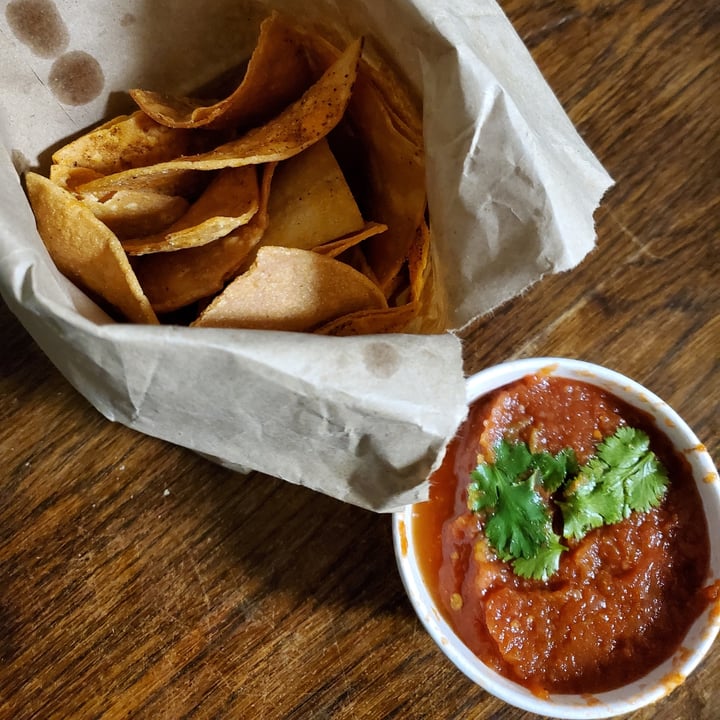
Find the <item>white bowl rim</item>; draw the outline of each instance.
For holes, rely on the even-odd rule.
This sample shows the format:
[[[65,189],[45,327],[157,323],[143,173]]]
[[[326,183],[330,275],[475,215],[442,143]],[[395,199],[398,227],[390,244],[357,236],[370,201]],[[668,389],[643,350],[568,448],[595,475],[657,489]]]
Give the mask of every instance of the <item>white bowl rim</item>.
[[[413,506],[408,506],[393,515],[393,535],[396,558],[402,581],[412,605],[421,622],[446,656],[469,678],[495,696],[518,708],[550,717],[576,719],[606,718],[631,712],[653,703],[667,695],[693,671],[708,652],[720,630],[720,601],[710,605],[693,624],[677,652],[673,656],[639,680],[616,690],[591,695],[554,694],[545,700],[486,666],[458,638],[435,605],[419,573],[411,537]],[[654,417],[656,423],[676,446],[684,450],[690,462],[705,509],[710,534],[711,552],[709,577],[706,583],[720,582],[720,532],[713,532],[714,527],[720,529],[720,481],[717,470],[709,454],[688,425],[670,406],[649,390],[621,373],[587,361],[560,357],[540,357],[512,360],[489,367],[467,378],[466,385],[468,403],[495,389],[528,375],[539,372],[587,382],[607,390]]]

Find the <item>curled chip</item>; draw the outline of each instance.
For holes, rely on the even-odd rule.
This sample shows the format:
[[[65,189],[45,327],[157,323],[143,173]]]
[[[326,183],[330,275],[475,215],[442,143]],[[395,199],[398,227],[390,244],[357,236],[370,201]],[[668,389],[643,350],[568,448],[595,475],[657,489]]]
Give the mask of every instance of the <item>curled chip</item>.
[[[120,190],[98,195],[78,192],[74,189],[79,185],[102,176],[95,171],[86,168],[51,165],[50,178],[54,183],[71,192],[89,208],[95,216],[114,232],[120,240],[141,236],[147,236],[165,229],[186,213],[189,207],[189,201],[180,195],[166,194],[149,189],[135,190]]]
[[[332,241],[318,245],[313,248],[315,252],[331,257],[336,257],[370,237],[377,235],[387,230],[387,226],[380,223],[368,222],[361,229],[343,236]],[[375,278],[371,273],[365,272],[368,277]]]
[[[376,84],[377,72],[368,62],[362,61],[358,68],[358,75],[347,112],[347,122],[343,129],[346,133],[345,142],[349,144],[358,162],[362,164],[363,188],[368,216],[388,226],[388,231],[369,242],[366,252],[367,258],[379,282],[389,296],[396,278],[407,258],[416,230],[423,219],[427,205],[424,154],[421,134],[417,130],[419,120],[412,121],[412,102],[397,83],[385,83],[382,88]],[[316,67],[322,68],[335,61],[340,51],[322,37],[309,36],[309,54]],[[390,104],[389,97],[396,98],[394,106]]]
[[[82,192],[99,192],[142,184],[154,176],[166,177],[193,170],[217,170],[227,167],[237,167],[285,160],[301,152],[327,135],[341,119],[350,100],[362,48],[361,39],[352,43],[346,50],[304,94],[277,116],[263,125],[251,130],[238,139],[224,143],[205,153],[181,157],[171,160],[112,174],[78,187]]]
[[[173,128],[247,128],[266,121],[297,99],[311,84],[310,70],[302,47],[295,32],[276,12],[262,22],[257,45],[250,59],[242,82],[227,98],[209,105],[202,99],[172,96],[140,89],[131,90],[130,95],[144,111],[158,122]]]
[[[130,322],[298,331],[342,335],[390,332],[435,332],[444,330],[444,297],[438,281],[428,224],[420,107],[384,61],[366,56],[363,37],[344,45],[291,23],[274,11],[261,24],[257,44],[235,89],[219,93],[220,100],[172,96],[146,90],[131,90],[139,109],[98,126],[54,152],[49,180],[29,173],[26,183],[40,234],[60,271],[101,303]]]
[[[165,313],[177,310],[193,302],[212,296],[223,288],[225,283],[238,273],[251,252],[260,240],[267,226],[267,202],[274,164],[264,166],[258,210],[247,224],[241,226],[224,237],[202,246],[179,250],[169,253],[158,253],[143,255],[135,260],[135,270],[140,282],[156,312]]]
[[[338,317],[361,310],[386,307],[385,298],[379,288],[363,275],[344,263],[306,250],[275,247],[264,247],[259,249],[254,265],[225,289],[205,310],[193,324],[199,326],[250,328],[297,331],[307,331]]]
[[[171,251],[204,245],[227,235],[240,226],[248,223],[259,209],[259,191],[255,167],[248,166],[237,168],[227,168],[220,171],[202,194],[184,214],[162,232],[154,235],[122,241],[123,247],[129,255],[139,255],[157,252]]]
[[[147,191],[129,190],[120,190],[109,195],[103,199],[96,199],[93,195],[81,196],[81,201],[92,211],[95,216],[112,230],[124,244],[125,239],[141,236],[147,236],[159,232],[180,218],[188,211],[189,202],[183,197]]]

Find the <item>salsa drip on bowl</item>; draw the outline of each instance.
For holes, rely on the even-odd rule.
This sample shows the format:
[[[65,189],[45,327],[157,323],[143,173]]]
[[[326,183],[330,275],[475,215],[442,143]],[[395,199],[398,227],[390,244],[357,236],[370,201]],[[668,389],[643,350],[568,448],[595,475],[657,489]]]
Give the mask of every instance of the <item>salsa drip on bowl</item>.
[[[671,656],[690,627],[711,600],[706,584],[711,548],[702,503],[686,458],[674,448],[648,415],[589,383],[540,374],[527,376],[477,400],[431,482],[430,501],[416,506],[412,529],[421,571],[430,591],[445,618],[468,648],[490,667],[542,697],[552,693],[594,693],[612,690],[639,678]]]

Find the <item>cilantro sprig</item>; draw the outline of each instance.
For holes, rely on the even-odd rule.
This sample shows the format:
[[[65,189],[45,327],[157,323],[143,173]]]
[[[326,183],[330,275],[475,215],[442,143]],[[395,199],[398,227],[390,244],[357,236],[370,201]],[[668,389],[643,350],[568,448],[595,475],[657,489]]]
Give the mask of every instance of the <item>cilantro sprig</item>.
[[[644,512],[659,505],[667,490],[667,473],[657,457],[650,449],[648,435],[639,429],[623,426],[597,446],[595,455],[583,466],[579,467],[574,451],[569,447],[554,455],[548,452],[532,453],[525,443],[510,443],[503,439],[494,447],[494,463],[480,463],[472,474],[466,502],[470,511],[484,515],[486,537],[500,559],[511,563],[516,574],[545,581],[558,570],[561,555],[567,548],[553,528],[554,506],[559,508],[562,521],[562,537],[578,541],[594,528],[619,522],[634,511]]]

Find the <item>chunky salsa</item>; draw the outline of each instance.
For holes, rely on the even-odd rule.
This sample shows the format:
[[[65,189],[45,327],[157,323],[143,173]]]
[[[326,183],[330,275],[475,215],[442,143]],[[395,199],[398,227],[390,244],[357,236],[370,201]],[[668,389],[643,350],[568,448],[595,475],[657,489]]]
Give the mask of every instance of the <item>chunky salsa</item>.
[[[595,693],[613,689],[642,676],[673,654],[691,624],[710,601],[705,585],[709,563],[709,537],[703,509],[686,457],[676,451],[648,415],[591,384],[541,374],[526,377],[476,401],[431,483],[430,501],[416,506],[412,531],[423,575],[445,617],[465,644],[488,665],[539,695],[553,693]],[[592,457],[599,442],[623,426],[639,428],[649,435],[651,447],[666,469],[671,482],[660,506],[645,512],[634,512],[621,522],[596,528],[577,541],[567,540],[558,571],[544,581],[517,576],[511,565],[498,558],[483,531],[483,515],[468,510],[467,488],[479,458],[489,458],[500,439],[526,443],[533,452],[573,449],[580,463]]]

